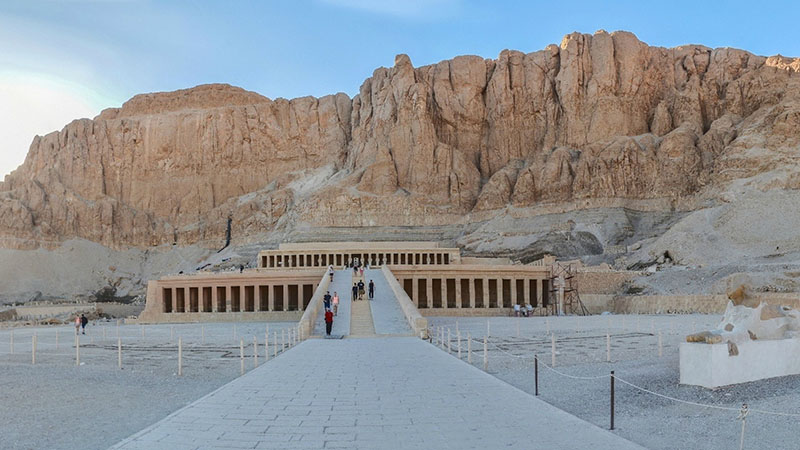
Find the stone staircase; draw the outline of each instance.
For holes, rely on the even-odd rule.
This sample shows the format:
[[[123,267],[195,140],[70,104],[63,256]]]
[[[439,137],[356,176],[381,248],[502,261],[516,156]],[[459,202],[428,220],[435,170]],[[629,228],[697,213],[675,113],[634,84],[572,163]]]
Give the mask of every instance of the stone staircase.
[[[350,330],[350,337],[359,337],[374,336],[376,335],[369,301],[365,300],[352,302],[351,307]]]

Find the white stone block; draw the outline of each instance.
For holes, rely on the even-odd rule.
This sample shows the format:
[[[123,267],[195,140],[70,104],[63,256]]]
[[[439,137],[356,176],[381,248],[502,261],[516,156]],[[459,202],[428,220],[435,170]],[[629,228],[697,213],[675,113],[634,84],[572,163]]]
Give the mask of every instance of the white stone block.
[[[729,355],[728,344],[680,343],[680,383],[712,388],[776,377],[800,374],[800,339],[772,340],[750,341],[737,344],[738,355]]]

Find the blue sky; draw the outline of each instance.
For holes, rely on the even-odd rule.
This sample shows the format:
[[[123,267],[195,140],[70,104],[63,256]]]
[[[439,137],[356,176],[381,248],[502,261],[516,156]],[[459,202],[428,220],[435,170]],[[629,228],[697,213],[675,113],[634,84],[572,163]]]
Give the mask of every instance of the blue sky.
[[[738,47],[763,55],[800,56],[796,19],[800,16],[800,6],[794,2],[694,1],[653,2],[635,1],[546,1],[390,0],[201,1],[109,0],[4,0],[0,5],[0,177],[21,163],[33,136],[62,128],[71,118],[92,117],[105,107],[117,106],[137,93],[180,89],[204,83],[225,82],[275,98],[344,92],[352,96],[377,66],[392,66],[395,53],[408,53],[416,67],[465,53],[495,58],[506,47],[527,52],[538,50],[574,31],[592,33],[598,29],[631,31],[648,44],[670,47],[694,42],[713,47]]]

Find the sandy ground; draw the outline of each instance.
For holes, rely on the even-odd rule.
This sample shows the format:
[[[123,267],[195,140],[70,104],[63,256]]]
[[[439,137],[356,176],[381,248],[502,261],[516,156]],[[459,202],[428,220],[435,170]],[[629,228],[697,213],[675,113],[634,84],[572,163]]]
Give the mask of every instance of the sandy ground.
[[[555,406],[601,427],[609,428],[609,372],[614,369],[619,378],[657,393],[698,403],[738,408],[745,402],[752,408],[800,415],[800,376],[781,377],[712,390],[696,387],[679,385],[678,346],[689,332],[712,328],[720,319],[717,315],[645,316],[619,316],[504,318],[489,318],[488,372],[528,393],[534,393],[533,355],[538,353],[541,363],[539,377],[540,398]],[[616,433],[650,449],[738,449],[741,427],[736,412],[686,405],[652,395],[617,382],[616,389]],[[748,416],[745,435],[745,448],[797,449],[800,424],[798,417],[773,416],[753,413]],[[432,328],[446,327],[451,329],[451,351],[457,356],[456,326],[462,334],[462,359],[467,359],[465,334],[470,333],[472,338],[473,364],[481,368],[483,364],[483,338],[487,330],[487,318],[429,318]],[[569,378],[543,367],[551,364],[551,341],[547,333],[548,327],[556,337],[556,370],[572,376],[603,378],[585,380]],[[611,336],[611,363],[606,362],[606,332]],[[658,356],[658,333],[662,336],[662,357]],[[524,425],[526,418],[508,418]]]
[[[260,346],[259,364],[264,362],[264,336],[267,324],[270,331],[270,358],[274,351],[273,332],[293,327],[295,323],[255,323],[223,324],[145,325],[143,338],[141,325],[123,325],[118,328],[123,347],[123,369],[117,369],[117,328],[114,322],[100,322],[87,326],[87,335],[81,336],[80,367],[75,365],[74,328],[70,326],[13,329],[14,353],[10,353],[11,330],[0,330],[0,448],[5,449],[103,449],[156,422],[174,411],[212,391],[240,375],[239,342],[244,339],[247,371],[253,368],[253,336],[257,336]],[[178,363],[177,340],[180,335],[183,342],[183,376],[177,376]],[[38,340],[36,365],[31,364],[32,337],[35,332]]]
[[[0,449],[56,448],[104,449],[237,377],[240,371],[239,340],[245,338],[246,369],[253,368],[252,339],[257,335],[261,348],[259,362],[263,364],[265,323],[229,324],[146,325],[144,339],[139,325],[120,326],[119,331],[123,344],[123,370],[117,368],[115,323],[91,325],[81,341],[81,366],[75,366],[74,331],[72,327],[18,328],[14,330],[14,354],[10,353],[11,330],[0,331]],[[800,376],[783,377],[714,390],[678,385],[678,345],[689,332],[711,328],[719,319],[719,315],[643,316],[550,317],[552,318],[430,318],[432,327],[450,327],[452,354],[457,356],[457,329],[462,335],[462,359],[467,360],[467,332],[472,336],[473,364],[482,368],[483,337],[489,325],[489,373],[527,392],[534,393],[533,354],[540,354],[540,399],[604,428],[609,426],[609,370],[615,370],[618,377],[659,394],[704,404],[738,408],[745,402],[752,408],[796,414],[800,412]],[[682,404],[616,383],[616,434],[652,449],[696,448],[718,449],[738,448],[741,426],[735,412]],[[795,449],[800,426],[797,417],[769,416],[753,413],[748,417],[744,448]],[[602,378],[587,380],[572,379],[549,370],[551,345],[548,329],[556,335],[556,370],[573,376]],[[177,377],[177,336],[184,341],[184,376]],[[31,365],[31,339],[37,333],[37,365]],[[292,327],[293,323],[269,323],[271,338],[276,330]],[[611,336],[611,363],[606,362],[606,332]],[[662,336],[662,357],[658,355],[658,333]],[[510,418],[524,426],[526,418]]]

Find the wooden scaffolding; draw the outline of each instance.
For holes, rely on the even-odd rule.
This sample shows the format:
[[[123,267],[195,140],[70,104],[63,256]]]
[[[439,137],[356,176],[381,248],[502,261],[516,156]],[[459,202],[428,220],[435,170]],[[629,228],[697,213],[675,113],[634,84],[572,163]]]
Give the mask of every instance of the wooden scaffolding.
[[[569,315],[588,315],[588,312],[581,300],[579,295],[577,275],[577,270],[573,264],[564,264],[556,262],[551,266],[550,281],[550,302],[548,305],[548,314],[553,315],[558,315],[559,290],[563,282],[563,309],[562,314]]]

